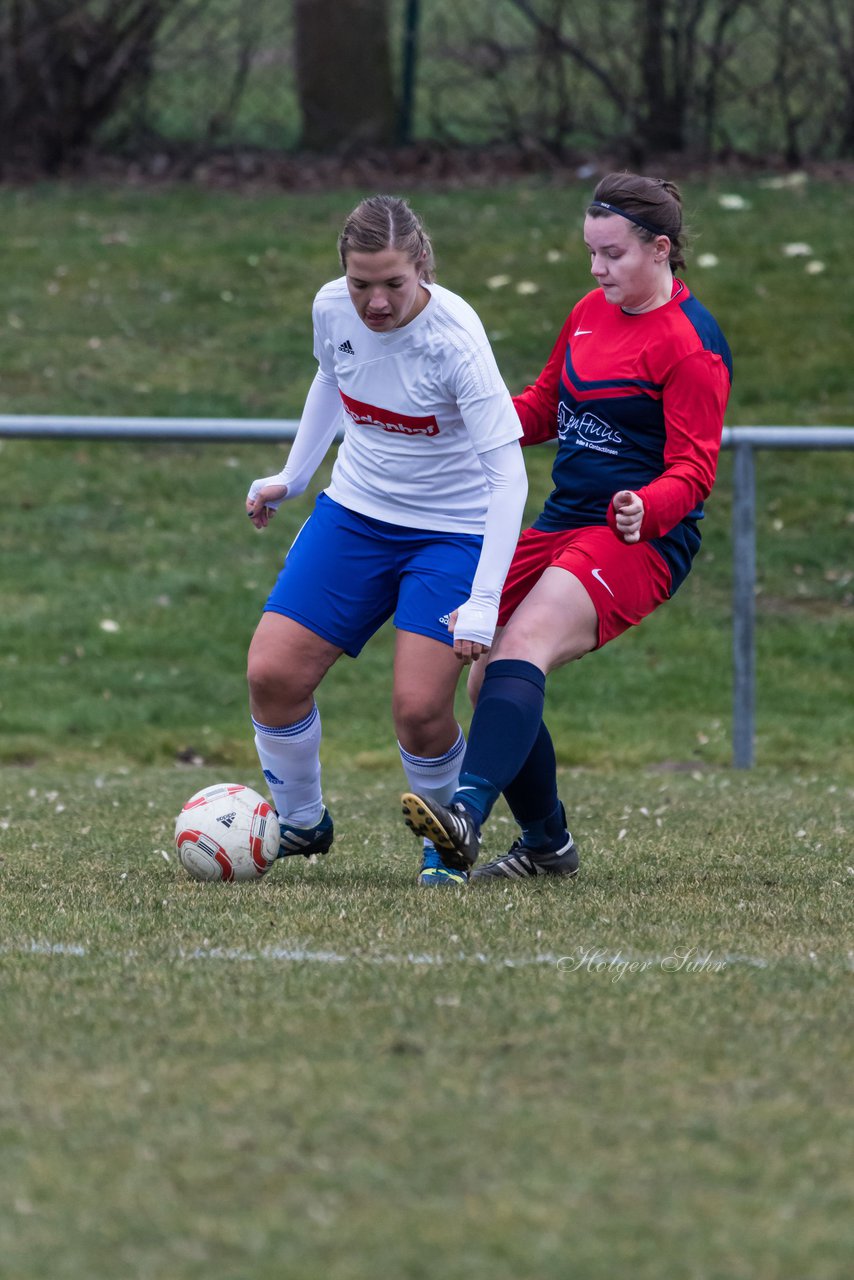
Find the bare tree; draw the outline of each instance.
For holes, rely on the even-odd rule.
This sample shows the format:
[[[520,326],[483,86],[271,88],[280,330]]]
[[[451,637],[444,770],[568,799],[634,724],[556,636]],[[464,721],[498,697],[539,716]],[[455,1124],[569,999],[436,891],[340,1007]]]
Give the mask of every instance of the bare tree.
[[[851,61],[854,50],[854,22],[848,4],[824,0],[767,0],[772,58],[767,74],[767,100],[772,107],[779,148],[787,164],[797,165],[817,153],[847,155],[854,140],[854,70]]]
[[[835,65],[842,89],[836,104],[836,113],[840,128],[839,152],[844,157],[854,156],[854,11],[849,0],[820,0],[817,27],[824,38],[829,58]]]
[[[155,38],[164,18],[185,0],[17,0],[0,0],[0,129],[4,142],[2,160],[27,159],[43,170],[53,171],[89,147],[104,122],[116,111],[119,105],[151,76]]]
[[[714,152],[715,142],[719,129],[719,107],[722,80],[735,58],[738,48],[738,33],[734,30],[738,19],[744,10],[752,8],[749,0],[720,0],[705,46],[705,57],[702,69],[698,75],[698,101],[697,124],[701,150],[707,158]]]
[[[213,149],[298,145],[323,153],[387,147],[410,137],[453,145],[503,144],[538,161],[544,152],[559,159],[599,152],[640,167],[652,157],[738,155],[801,162],[808,157],[834,158],[854,156],[854,8],[849,0],[464,0],[437,0],[421,9],[417,94],[408,81],[402,96],[406,129],[398,118],[390,37],[405,10],[399,0],[198,0],[0,0],[0,171],[66,169],[98,147],[157,150],[156,162],[193,164]],[[407,0],[410,20],[419,0]]]
[[[708,0],[642,0],[637,0],[635,19],[639,35],[638,48],[642,97],[638,111],[640,134],[636,140],[636,154],[683,151],[687,142],[688,110],[694,88],[698,29]]]
[[[310,150],[327,151],[394,143],[397,123],[390,50],[388,0],[294,0],[295,41],[298,92],[302,117],[302,145]]]
[[[579,37],[572,27],[572,20],[577,18],[578,5],[560,6],[550,14],[545,13],[531,0],[509,0],[510,4],[528,19],[535,28],[540,39],[549,42],[551,46],[573,61],[577,67],[591,76],[621,115],[627,115],[630,111],[630,103],[624,82],[615,74],[606,49],[594,45]],[[565,16],[571,19],[568,32],[564,30],[563,21]]]
[[[506,5],[525,18],[534,30],[537,45],[572,67],[568,103],[581,99],[587,85],[587,98],[595,104],[587,121],[580,120],[581,110],[573,110],[573,125],[584,124],[588,132],[607,136],[611,145],[624,150],[638,164],[648,154],[683,151],[714,135],[720,80],[725,67],[738,50],[730,32],[737,15],[747,7],[747,0],[573,0],[506,0]]]

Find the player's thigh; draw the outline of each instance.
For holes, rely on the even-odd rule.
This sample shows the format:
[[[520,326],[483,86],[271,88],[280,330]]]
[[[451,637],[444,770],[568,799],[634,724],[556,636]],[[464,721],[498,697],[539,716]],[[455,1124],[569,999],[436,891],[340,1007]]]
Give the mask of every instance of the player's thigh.
[[[474,535],[414,531],[400,559],[400,574],[394,622],[398,631],[416,633],[452,647],[453,640],[448,628],[451,614],[469,598],[482,547],[482,538]]]
[[[396,638],[393,683],[392,706],[395,728],[398,738],[408,750],[421,755],[437,755],[445,752],[453,745],[458,733],[454,709],[455,692],[463,667],[455,655],[451,644],[417,633],[399,630]]]
[[[283,567],[267,601],[265,610],[283,615],[354,658],[362,648],[393,612],[398,599],[398,547],[393,526],[384,525],[353,512],[321,494],[313,511],[289,549]]]
[[[272,704],[292,707],[308,701],[326,673],[342,653],[342,649],[286,615],[269,610],[262,615],[250,644],[247,668],[253,707],[257,704],[260,710]]]
[[[551,541],[550,564],[518,603],[507,624],[506,632],[493,656],[529,658],[546,672],[604,645],[629,628],[638,625],[670,596],[671,579],[669,568],[655,547],[648,543],[626,544],[614,536],[607,526],[591,526],[568,532]]]
[[[454,695],[463,667],[453,650],[453,638],[448,629],[451,613],[469,597],[483,540],[477,535],[438,533],[413,534],[402,569],[394,620],[397,631],[393,701],[393,715],[400,742],[415,755],[441,755],[455,743],[458,732],[454,709]]]
[[[597,611],[590,596],[577,577],[562,568],[548,567],[513,614],[493,650],[489,660],[514,659],[531,662],[546,673],[591,651],[598,645],[599,621]]]
[[[476,706],[488,663],[488,657],[484,657],[472,663],[468,669],[467,686],[467,693],[472,706]],[[505,629],[504,627],[497,627],[494,636],[492,650],[496,650]]]

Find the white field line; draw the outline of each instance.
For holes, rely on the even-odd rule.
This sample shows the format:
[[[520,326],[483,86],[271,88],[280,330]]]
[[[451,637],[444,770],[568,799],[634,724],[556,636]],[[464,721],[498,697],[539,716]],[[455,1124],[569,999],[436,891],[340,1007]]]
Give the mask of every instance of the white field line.
[[[665,972],[718,973],[734,968],[767,969],[793,963],[819,968],[825,958],[810,951],[807,956],[767,958],[738,953],[678,947],[666,954],[649,955],[582,947],[563,955],[547,952],[515,957],[502,957],[480,952],[455,951],[444,954],[425,952],[388,953],[345,953],[322,949],[313,949],[296,944],[266,947],[256,950],[228,947],[204,946],[187,950],[180,947],[167,958],[174,961],[340,965],[363,964],[374,965],[451,967],[465,965],[502,969],[537,967],[553,968],[564,974],[603,974],[615,981],[626,976],[656,970]],[[32,939],[27,943],[0,947],[0,954],[28,954],[55,957],[104,957],[127,963],[140,959],[137,951],[107,952],[81,944]],[[848,952],[844,959],[846,968],[854,972],[854,952]]]

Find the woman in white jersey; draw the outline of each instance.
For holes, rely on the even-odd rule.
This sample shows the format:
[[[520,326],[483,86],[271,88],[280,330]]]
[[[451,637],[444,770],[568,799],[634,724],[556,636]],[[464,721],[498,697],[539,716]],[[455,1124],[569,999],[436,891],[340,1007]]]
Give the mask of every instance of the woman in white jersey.
[[[361,202],[347,219],[337,245],[345,275],[321,288],[313,306],[314,354],[319,364],[287,462],[281,473],[254,481],[247,497],[247,515],[260,530],[280,503],[302,494],[340,428],[344,434],[328,485],[290,549],[249,648],[248,675],[256,749],[280,819],[282,855],[326,853],[333,842],[333,822],[322,798],[320,757],[321,724],[314,693],[326,673],[343,653],[353,657],[390,616],[397,627],[391,711],[409,786],[445,804],[454,793],[465,743],[454,713],[454,695],[462,665],[488,652],[493,638],[501,587],[517,541],[527,489],[518,418],[480,321],[467,302],[433,282],[434,253],[420,221],[402,198],[378,195]],[[428,841],[418,882],[427,885],[465,883],[465,876],[444,866]]]

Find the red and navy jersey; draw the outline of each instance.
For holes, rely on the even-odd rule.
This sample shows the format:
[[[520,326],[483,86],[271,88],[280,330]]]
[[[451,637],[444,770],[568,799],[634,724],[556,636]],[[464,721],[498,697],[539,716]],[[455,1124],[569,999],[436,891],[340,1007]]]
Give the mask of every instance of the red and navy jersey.
[[[577,303],[564,325],[545,368],[535,383],[513,399],[524,430],[523,446],[557,438],[559,442],[552,477],[555,486],[534,526],[546,532],[608,523],[615,530],[611,498],[620,490],[634,490],[645,503],[641,541],[651,541],[671,569],[671,595],[687,574],[700,543],[698,524],[715,476],[724,415],[733,375],[730,349],[715,319],[680,280],[675,280],[670,302],[649,312],[630,314],[607,302],[601,289],[594,289]]]

